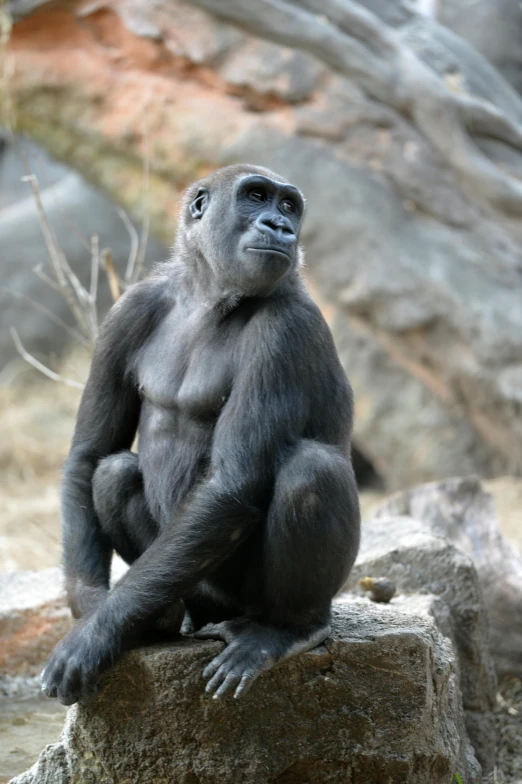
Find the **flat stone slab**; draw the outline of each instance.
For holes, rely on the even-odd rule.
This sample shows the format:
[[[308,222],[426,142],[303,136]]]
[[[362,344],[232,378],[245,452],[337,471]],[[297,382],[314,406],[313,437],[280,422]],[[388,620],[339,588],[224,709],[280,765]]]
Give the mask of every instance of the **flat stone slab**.
[[[450,641],[439,633],[432,619],[402,607],[379,606],[353,598],[335,606],[332,637],[321,647],[291,660],[261,677],[242,700],[215,701],[204,694],[203,666],[221,649],[223,643],[186,640],[131,652],[104,678],[100,695],[94,704],[70,708],[60,742],[47,747],[31,770],[12,780],[12,784],[247,784],[388,784],[449,784],[457,772],[467,784],[480,781],[480,769],[466,735],[455,659]]]

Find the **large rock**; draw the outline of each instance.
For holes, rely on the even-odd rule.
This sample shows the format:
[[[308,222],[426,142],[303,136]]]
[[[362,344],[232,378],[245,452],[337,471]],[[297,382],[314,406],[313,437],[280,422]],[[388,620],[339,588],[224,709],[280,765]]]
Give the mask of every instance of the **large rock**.
[[[522,678],[522,557],[508,542],[502,534],[495,517],[491,495],[485,492],[477,476],[451,479],[438,483],[432,483],[398,493],[387,500],[376,510],[376,517],[387,518],[391,515],[408,515],[426,523],[435,534],[444,537],[472,559],[480,579],[489,620],[492,655],[499,675],[515,675]]]
[[[245,699],[217,702],[205,696],[201,669],[220,648],[221,643],[188,641],[131,652],[104,680],[101,694],[95,704],[71,708],[60,742],[47,747],[31,770],[13,780],[12,784],[124,784],[138,781],[142,784],[266,784],[273,781],[282,784],[382,784],[386,782],[448,784],[457,772],[467,784],[480,781],[480,773],[464,728],[456,662],[449,641],[438,632],[432,620],[405,606],[379,607],[355,601],[336,605],[332,638],[316,650],[293,659],[259,679]]]
[[[463,704],[468,734],[484,771],[488,773],[494,769],[496,740],[493,710],[495,702],[496,680],[489,646],[488,621],[480,584],[472,561],[441,536],[434,536],[427,525],[409,517],[382,516],[364,526],[360,553],[346,586],[350,590],[357,590],[359,581],[365,577],[385,577],[392,581],[399,595],[391,605],[401,607],[403,601],[415,602],[418,609],[434,617],[439,629],[451,639],[459,667]]]
[[[180,190],[195,177],[220,164],[243,159],[271,166],[298,183],[309,197],[305,236],[309,277],[331,320],[347,373],[353,379],[357,404],[355,443],[392,489],[470,471],[488,475],[522,471],[522,420],[518,414],[522,373],[521,245],[522,99],[489,63],[450,30],[411,11],[403,1],[366,0],[362,3],[309,0],[305,3],[223,0],[158,0],[110,0],[93,4],[12,0],[13,13],[25,16],[14,25],[10,46],[16,63],[11,86],[20,126],[138,215],[142,192],[142,160],[148,151],[151,169],[149,204],[152,229],[168,243],[172,240]]]
[[[2,643],[0,650],[0,687],[5,676],[9,679],[19,676],[24,679],[38,674],[52,649],[71,627],[71,615],[67,606],[61,571],[58,567],[39,571],[25,571],[0,573],[0,636]]]
[[[519,0],[475,0],[471,3],[467,0],[439,0],[434,5],[438,19],[462,37],[493,64],[499,72],[522,94],[522,7]]]

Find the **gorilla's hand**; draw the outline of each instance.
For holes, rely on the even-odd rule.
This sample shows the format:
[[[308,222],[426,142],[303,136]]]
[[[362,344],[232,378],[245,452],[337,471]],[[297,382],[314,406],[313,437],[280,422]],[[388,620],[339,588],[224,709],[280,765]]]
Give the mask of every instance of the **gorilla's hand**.
[[[113,627],[109,630],[109,625],[101,626],[95,615],[78,623],[55,648],[41,675],[42,691],[47,697],[57,698],[63,705],[71,705],[76,702],[87,702],[95,697],[98,691],[99,676],[112,665],[121,652],[121,645]]]

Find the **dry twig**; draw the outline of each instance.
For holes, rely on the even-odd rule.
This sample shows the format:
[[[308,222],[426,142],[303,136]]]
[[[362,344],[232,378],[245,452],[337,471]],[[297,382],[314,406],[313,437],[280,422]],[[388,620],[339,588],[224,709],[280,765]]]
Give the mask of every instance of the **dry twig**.
[[[107,277],[112,298],[115,303],[118,300],[121,294],[120,283],[115,267],[114,262],[110,250],[106,248],[102,252],[102,264]]]
[[[76,330],[47,308],[26,295],[0,286],[0,291],[18,299],[28,302],[33,307],[41,312],[58,326],[62,328],[73,338],[84,345],[88,346],[90,342],[85,339],[83,335]]]
[[[140,244],[139,236],[137,231],[127,214],[121,207],[117,206],[116,209],[117,213],[124,224],[128,232],[130,240],[130,249],[124,277],[125,282],[128,284],[133,280],[136,268]]]
[[[60,292],[66,300],[82,333],[93,342],[94,336],[92,332],[90,321],[89,295],[72,270],[58,244],[48,220],[42,203],[37,178],[33,173],[25,176],[23,180],[30,183],[38,212],[43,234],[50,260]]]
[[[10,332],[18,352],[26,362],[54,381],[59,381],[69,386],[79,389],[83,389],[84,385],[75,381],[64,377],[53,371],[38,360],[25,349],[15,328],[11,326]]]
[[[132,282],[136,282],[143,274],[145,257],[148,239],[150,224],[150,214],[148,205],[150,190],[150,145],[148,128],[147,124],[144,133],[145,150],[144,155],[143,188],[143,216],[138,253],[135,269],[133,273]],[[145,113],[144,122],[147,123],[147,113]]]
[[[25,299],[83,344],[93,346],[98,332],[98,321],[97,300],[100,265],[106,273],[112,297],[115,302],[119,298],[122,286],[127,287],[138,280],[143,270],[149,229],[148,198],[150,175],[150,161],[148,141],[148,134],[146,134],[146,152],[144,162],[144,221],[140,237],[124,210],[120,208],[116,208],[129,234],[131,245],[123,284],[119,279],[110,251],[104,248],[100,254],[99,239],[96,235],[91,237],[91,269],[89,289],[84,287],[70,266],[59,245],[45,213],[36,176],[30,172],[26,156],[22,153],[27,174],[22,179],[30,183],[55,280],[49,276],[38,266],[33,270],[39,278],[65,298],[76,321],[78,329],[74,329],[46,308],[27,297],[13,292],[9,293]],[[11,334],[17,350],[24,360],[48,377],[76,388],[83,388],[82,384],[57,374],[38,360],[25,349],[16,330],[11,328]]]

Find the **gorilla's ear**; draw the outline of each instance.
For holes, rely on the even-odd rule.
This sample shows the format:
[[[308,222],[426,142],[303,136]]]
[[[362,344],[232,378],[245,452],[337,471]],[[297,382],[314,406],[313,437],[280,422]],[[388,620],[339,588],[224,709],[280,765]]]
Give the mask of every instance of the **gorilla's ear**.
[[[210,198],[210,194],[206,188],[199,188],[198,192],[196,197],[190,205],[190,213],[194,219],[201,219],[209,203]]]

